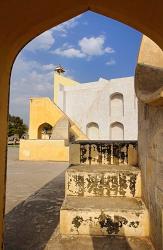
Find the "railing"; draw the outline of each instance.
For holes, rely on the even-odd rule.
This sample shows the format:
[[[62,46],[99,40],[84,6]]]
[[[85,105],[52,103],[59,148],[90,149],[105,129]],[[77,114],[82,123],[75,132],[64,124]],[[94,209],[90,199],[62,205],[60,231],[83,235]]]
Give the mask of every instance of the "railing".
[[[82,141],[77,141],[71,144],[70,147],[70,163],[73,164],[79,164],[94,165],[98,164],[119,165],[137,165],[137,141],[113,141],[93,140],[86,140]]]

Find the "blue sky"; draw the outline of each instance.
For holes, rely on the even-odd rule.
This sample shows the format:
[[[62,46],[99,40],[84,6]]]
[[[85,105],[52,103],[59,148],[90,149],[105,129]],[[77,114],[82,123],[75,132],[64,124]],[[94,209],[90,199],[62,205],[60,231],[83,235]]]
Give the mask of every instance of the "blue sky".
[[[14,64],[11,80],[10,103],[10,113],[21,116],[27,124],[28,123],[29,107],[29,98],[33,96],[47,96],[53,99],[53,72],[56,65],[60,64],[66,69],[65,76],[69,77],[82,83],[92,81],[98,80],[100,77],[108,79],[130,76],[134,75],[135,68],[142,35],[141,33],[133,29],[128,26],[114,20],[89,11],[47,31],[42,34],[29,43],[19,54]]]

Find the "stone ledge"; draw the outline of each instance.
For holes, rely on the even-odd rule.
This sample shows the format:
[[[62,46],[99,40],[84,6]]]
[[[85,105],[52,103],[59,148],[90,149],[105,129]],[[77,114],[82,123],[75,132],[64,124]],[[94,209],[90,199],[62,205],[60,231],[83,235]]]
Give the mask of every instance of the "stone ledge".
[[[61,209],[60,214],[60,230],[61,234],[66,235],[105,235],[135,236],[149,236],[149,229],[148,212],[144,204],[141,199],[123,198],[115,197],[117,198],[102,198],[96,197],[90,198],[86,197],[86,198],[67,197],[64,202]]]
[[[93,196],[100,197],[105,196],[109,197],[113,196],[132,197],[141,197],[141,173],[139,168],[132,166],[122,165],[124,166],[110,165],[98,165],[90,166],[86,165],[86,166],[79,165],[77,166],[72,166],[67,169],[65,177],[66,196],[79,196],[84,197]]]
[[[79,165],[72,165],[66,170],[69,172],[77,172],[75,171],[84,172],[115,172],[124,171],[129,172],[127,171],[132,172],[130,171],[135,172],[140,172],[140,168],[130,165],[111,165],[107,164],[101,165],[103,164],[95,165],[85,165],[81,164]]]

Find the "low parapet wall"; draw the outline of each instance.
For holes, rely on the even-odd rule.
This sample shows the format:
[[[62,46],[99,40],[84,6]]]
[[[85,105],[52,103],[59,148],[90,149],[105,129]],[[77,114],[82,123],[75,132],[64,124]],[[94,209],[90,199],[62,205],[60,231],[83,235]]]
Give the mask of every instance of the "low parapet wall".
[[[20,143],[19,156],[19,160],[26,160],[41,161],[45,160],[46,161],[69,161],[69,146],[67,145],[66,144],[64,140],[21,140]]]
[[[137,164],[137,141],[114,141],[92,140],[84,140],[82,141],[77,141],[71,144],[70,145],[70,164],[82,164],[91,165],[98,164],[119,165],[132,165],[136,166]]]

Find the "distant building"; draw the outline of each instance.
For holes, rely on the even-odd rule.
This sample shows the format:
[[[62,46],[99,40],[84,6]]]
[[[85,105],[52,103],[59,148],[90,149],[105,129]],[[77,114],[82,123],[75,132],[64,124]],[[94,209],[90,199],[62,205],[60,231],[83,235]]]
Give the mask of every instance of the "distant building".
[[[14,145],[19,144],[20,138],[19,140],[19,136],[20,135],[16,134],[14,135],[13,135],[9,137],[8,138],[8,145]]]
[[[54,92],[54,100],[56,103],[62,110],[65,113],[76,123],[83,133],[85,133],[89,139],[121,140],[137,140],[138,128],[138,116],[137,99],[135,94],[134,85],[134,77],[128,77],[108,80],[101,78],[97,82],[83,83],[81,84],[72,82],[72,86],[70,85],[71,79],[64,80],[67,78],[60,76],[56,78]]]
[[[87,140],[91,139],[98,140],[137,140],[137,112],[137,101],[134,89],[134,78],[130,77],[108,80],[100,78],[97,82],[87,83],[82,84],[80,83],[65,77],[61,73],[63,72],[56,72],[54,75],[54,102],[47,97],[33,98],[30,99],[30,111],[29,138],[26,140],[20,140],[19,160],[41,160],[64,161],[69,161],[69,142],[72,142],[76,140]],[[61,70],[60,68],[56,70]]]

